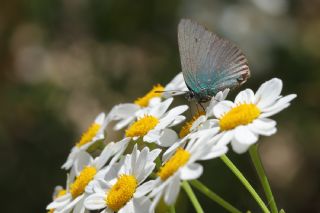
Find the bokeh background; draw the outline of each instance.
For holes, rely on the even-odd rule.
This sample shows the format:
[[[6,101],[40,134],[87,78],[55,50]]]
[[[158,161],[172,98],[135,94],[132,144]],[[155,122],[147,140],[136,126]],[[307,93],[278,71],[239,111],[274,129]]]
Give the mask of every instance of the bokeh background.
[[[0,4],[0,161],[2,165],[0,171],[1,212],[45,212],[45,206],[50,202],[54,185],[65,185],[65,173],[60,168],[67,156],[71,147],[100,111],[108,112],[112,106],[119,103],[132,102],[136,97],[141,96],[157,83],[165,84],[180,71],[176,29],[180,18],[187,17],[199,21],[215,32],[237,43],[248,57],[253,75],[244,87],[255,89],[263,82],[273,77],[278,77],[284,80],[284,94],[297,93],[298,97],[288,109],[275,116],[278,123],[278,133],[271,137],[261,139],[261,154],[278,204],[288,212],[320,212],[320,65],[320,2],[316,0],[202,0],[198,1],[186,0],[1,0]],[[219,159],[205,163],[205,173],[201,180],[218,193],[243,210],[250,209],[254,212],[260,211],[248,193]],[[252,165],[247,154],[237,155],[230,153],[230,156],[262,194]],[[222,208],[198,194],[206,212],[225,212]],[[178,212],[194,212],[193,208],[182,193],[178,203]],[[182,98],[177,98],[180,103],[187,102]]]

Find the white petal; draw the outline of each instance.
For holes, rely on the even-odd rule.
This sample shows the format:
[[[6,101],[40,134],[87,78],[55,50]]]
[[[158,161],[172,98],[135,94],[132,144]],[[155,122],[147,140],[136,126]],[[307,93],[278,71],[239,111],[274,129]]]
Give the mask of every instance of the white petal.
[[[92,159],[91,155],[84,151],[80,151],[82,152],[79,152],[78,156],[74,163],[74,168],[76,172],[76,175],[80,175],[79,174],[86,166],[91,164],[92,161],[93,163],[93,157]]]
[[[192,131],[199,127],[199,126],[207,120],[207,117],[204,115],[203,115],[199,117],[192,123],[192,128],[191,126],[190,131]]]
[[[86,198],[82,199],[75,205],[75,206],[73,210],[74,213],[85,213],[86,210],[84,206],[84,199]]]
[[[248,150],[250,146],[249,144],[245,144],[241,143],[234,139],[231,143],[233,149],[236,153],[240,154],[244,153]]]
[[[46,208],[47,210],[52,209],[60,208],[66,206],[71,200],[72,199],[70,194],[66,194],[66,195],[59,197],[49,204],[48,205]]]
[[[159,104],[160,102],[161,104],[161,98],[157,97],[155,97],[150,100],[149,101],[149,106],[152,107],[153,107]]]
[[[85,208],[89,210],[96,210],[101,209],[106,207],[106,199],[105,201],[106,194],[104,193],[96,193],[91,195],[90,195],[85,199],[84,204]]]
[[[73,200],[65,207],[60,211],[63,213],[67,213],[71,212],[71,211],[77,203],[82,202],[82,200],[84,196],[84,194],[81,195],[77,197]]]
[[[277,130],[276,127],[273,127],[269,129],[260,129],[253,126],[255,125],[249,125],[250,130],[254,133],[257,134],[266,136],[270,136],[276,133]]]
[[[124,206],[120,209],[118,209],[120,210],[116,212],[119,213],[135,213],[134,211],[132,199],[131,199],[124,205],[126,206]]]
[[[162,132],[161,134],[161,130],[157,129],[153,129],[151,130],[143,137],[143,141],[151,143],[154,142],[158,141],[160,139]]]
[[[274,120],[267,118],[257,118],[259,119],[255,119],[252,123],[254,126],[260,129],[268,129],[272,128],[276,126],[276,122]]]
[[[234,105],[233,102],[229,101],[222,101],[220,102],[216,105],[215,106],[213,109],[214,115],[215,117],[219,118],[224,114],[230,110],[233,106]]]
[[[146,197],[136,198],[135,196],[132,200],[133,206],[133,212],[136,213],[153,213],[152,209],[150,209],[151,205],[151,201]]]
[[[94,122],[94,123],[102,125],[104,123],[105,117],[105,112],[104,114],[103,112],[99,114],[96,118]]]
[[[253,91],[251,89],[247,89],[243,91],[242,91],[236,96],[235,101],[236,104],[245,103],[254,103],[254,99],[255,99]]]
[[[168,147],[170,146],[178,140],[178,136],[176,132],[170,129],[164,129],[161,136],[157,142],[158,145],[164,147]]]
[[[177,116],[181,115],[184,112],[189,108],[187,105],[180,105],[182,106],[178,106],[173,108],[169,111],[168,112],[164,117],[165,118],[170,118],[170,120],[175,120]],[[180,118],[179,120],[181,120]],[[175,123],[177,123],[176,121]]]
[[[139,186],[136,191],[134,195],[136,197],[141,197],[145,195],[151,191],[154,187],[158,181],[154,180],[149,180],[151,181],[148,181]]]
[[[113,129],[116,130],[116,131],[121,129],[127,126],[132,122],[134,121],[135,117],[136,116],[131,116],[129,117],[124,119],[120,121],[115,125]]]
[[[210,148],[209,147],[207,153],[203,154],[199,160],[208,160],[219,157],[227,153],[228,149],[227,146],[212,145],[210,150]]]
[[[262,84],[256,93],[255,98],[256,96],[256,98],[255,102],[260,109],[262,109],[269,106],[275,102],[278,99],[282,89],[282,82],[280,79],[274,78]]]
[[[160,118],[167,110],[171,104],[173,100],[173,98],[170,98],[168,99],[154,107],[150,110],[150,115],[154,116],[158,118]]]
[[[162,192],[161,192],[157,194],[158,195],[154,197],[152,201],[152,203],[149,209],[150,210],[148,211],[153,213],[156,207],[159,202],[159,201],[162,196]]]
[[[266,112],[267,112],[275,110],[279,108],[281,108],[285,105],[286,105],[292,100],[298,96],[295,94],[290,94],[292,95],[288,95],[284,97],[280,98],[276,101],[276,103],[269,107],[265,108],[261,111]]]
[[[142,174],[144,169],[147,162],[147,157],[149,152],[149,148],[145,147],[141,152],[138,158],[137,159],[137,160],[133,166],[132,170],[133,170],[132,174],[137,177],[141,174]],[[140,181],[138,178],[138,182]]]
[[[249,145],[254,143],[258,140],[258,136],[256,134],[252,133],[248,127],[249,126],[239,126],[237,127],[236,127],[234,131],[235,131],[234,134],[235,139],[241,143],[245,144],[249,144]]]
[[[116,120],[125,119],[134,115],[140,108],[138,105],[134,104],[129,104],[130,103],[126,104],[122,104],[114,106],[110,113],[109,113],[110,115],[112,120]]]
[[[203,172],[203,166],[197,163],[193,163],[188,165],[187,165],[180,169],[180,178],[183,180],[191,180],[199,178]]]
[[[171,205],[175,202],[180,190],[180,180],[178,176],[173,176],[169,184],[166,188],[165,194],[164,196],[164,200],[166,204]]]
[[[228,130],[230,131],[225,131],[221,133],[220,132],[220,136],[217,142],[218,145],[223,146],[229,144],[234,136],[234,130]]]
[[[181,115],[177,115],[179,116],[176,116],[169,126],[170,127],[175,126],[181,123],[186,119],[185,116]]]

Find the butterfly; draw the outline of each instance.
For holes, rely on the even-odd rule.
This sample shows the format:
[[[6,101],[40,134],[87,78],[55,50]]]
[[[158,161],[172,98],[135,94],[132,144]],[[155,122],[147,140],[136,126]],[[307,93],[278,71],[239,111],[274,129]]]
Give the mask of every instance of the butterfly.
[[[214,33],[209,31],[203,26],[189,19],[182,19],[178,26],[178,42],[183,76],[186,84],[189,90],[184,94],[188,100],[195,100],[200,104],[208,101],[217,93],[227,88],[232,89],[241,85],[250,77],[250,72],[247,59],[239,48],[228,40],[219,37]]]

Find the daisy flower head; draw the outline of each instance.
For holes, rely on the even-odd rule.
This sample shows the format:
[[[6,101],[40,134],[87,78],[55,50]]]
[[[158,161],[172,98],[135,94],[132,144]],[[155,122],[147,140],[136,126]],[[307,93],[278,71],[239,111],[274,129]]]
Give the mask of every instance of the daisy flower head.
[[[47,207],[48,210],[53,209],[58,213],[68,213],[73,211],[76,212],[84,212],[84,208],[83,204],[84,200],[93,189],[91,182],[100,177],[100,171],[102,171],[104,167],[107,162],[111,165],[116,162],[123,153],[128,145],[129,139],[124,139],[116,143],[112,142],[107,145],[102,152],[101,155],[93,159],[88,153],[84,151],[80,152],[74,166],[70,172],[68,177],[66,193],[62,196],[56,199],[51,203]]]
[[[220,133],[216,137],[219,143],[228,144],[231,140],[231,144],[234,151],[238,153],[243,153],[247,151],[251,145],[257,142],[259,135],[269,136],[276,133],[276,122],[268,117],[273,115],[288,107],[290,105],[290,101],[296,97],[296,94],[291,94],[283,97],[280,95],[282,88],[282,82],[279,78],[274,78],[262,84],[255,94],[250,88],[240,92],[236,97],[234,102],[228,101],[222,101],[213,107],[213,112],[216,118],[214,126],[219,128]]]
[[[89,147],[99,140],[104,139],[104,131],[109,121],[108,117],[106,117],[105,113],[100,113],[95,119],[93,123],[90,126],[82,135],[80,139],[74,146],[71,150],[66,162],[62,165],[62,168],[67,170],[71,168],[81,152],[88,149]]]
[[[200,134],[196,133],[192,133],[188,136],[176,143],[167,150],[163,155],[163,163],[159,170],[157,174],[158,178],[154,180],[154,184],[153,189],[149,195],[153,200],[152,204],[151,209],[155,208],[160,198],[164,195],[164,200],[166,204],[171,205],[175,202],[180,190],[180,183],[185,180],[191,180],[199,178],[203,172],[203,167],[196,161],[209,160],[218,157],[226,153],[228,149],[225,145],[220,146],[220,145],[215,144],[213,140],[209,140],[205,137],[199,137],[203,132]]]
[[[94,193],[87,197],[84,203],[85,208],[89,210],[101,210],[105,213],[117,212],[122,213],[140,213],[149,212],[151,203],[146,194],[151,191],[153,184],[153,180],[145,182],[145,181],[155,168],[155,164],[154,161],[162,150],[158,149],[155,149],[151,151],[146,147],[140,151],[137,148],[135,144],[132,154],[128,154],[122,161],[113,165],[111,169],[106,173],[105,177],[99,180],[100,184],[95,186]]]
[[[155,143],[163,147],[167,147],[171,145],[176,141],[178,137],[175,131],[169,129],[185,120],[185,116],[181,115],[184,112],[189,108],[185,105],[178,106],[168,110],[174,98],[168,98],[168,99],[151,108],[147,114],[142,114],[138,115],[138,119],[132,124],[127,129],[125,133],[126,137],[131,137],[134,141],[141,137],[146,142],[151,143]]]
[[[171,81],[165,86],[158,84],[153,87],[146,95],[135,100],[134,103],[128,103],[116,105],[112,110],[113,115],[112,120],[118,121],[114,127],[115,130],[119,130],[127,126],[135,120],[139,114],[147,113],[152,107],[157,105],[164,99],[170,98],[174,95],[182,94],[183,92],[188,90],[186,85],[184,81],[182,73],[180,73],[174,77],[172,81]],[[170,91],[177,91],[173,92]]]

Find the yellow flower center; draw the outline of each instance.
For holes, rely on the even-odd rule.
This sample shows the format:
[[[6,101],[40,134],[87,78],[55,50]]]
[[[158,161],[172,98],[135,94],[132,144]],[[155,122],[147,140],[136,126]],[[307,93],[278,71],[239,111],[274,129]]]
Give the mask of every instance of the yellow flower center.
[[[145,107],[149,105],[149,102],[152,98],[157,97],[161,97],[163,90],[164,92],[164,87],[162,85],[158,84],[154,86],[153,89],[148,92],[145,96],[141,97],[134,101],[134,103],[142,107]]]
[[[112,209],[112,210],[116,212],[124,206],[133,196],[135,192],[138,185],[138,183],[135,177],[131,175],[121,175],[118,179],[116,183],[112,187],[107,195],[105,199],[108,207]]]
[[[128,137],[143,136],[145,135],[156,126],[159,122],[159,121],[156,117],[148,115],[146,115],[138,120],[129,127],[126,131],[126,136]]]
[[[92,141],[92,140],[96,135],[101,127],[102,126],[96,123],[93,123],[87,130],[87,131],[83,133],[80,140],[76,145],[78,147],[80,147]]]
[[[75,181],[71,184],[70,188],[70,192],[73,198],[75,198],[82,194],[84,192],[85,188],[88,184],[94,177],[97,172],[96,168],[91,166],[87,166],[80,172],[79,176],[77,176]]]
[[[204,112],[200,112],[198,113],[192,117],[192,119],[185,123],[182,127],[179,133],[179,137],[182,138],[189,134],[190,132],[190,130],[194,122],[202,115],[204,115]]]
[[[248,104],[244,103],[237,106],[233,108],[229,111],[223,115],[219,122],[220,127],[221,131],[228,130],[232,129],[240,125],[246,125],[250,123],[260,115],[260,109],[254,104]]]
[[[157,174],[163,181],[170,177],[171,176],[181,167],[187,163],[190,157],[190,153],[182,148],[178,148],[176,152],[160,169],[160,170]]]

